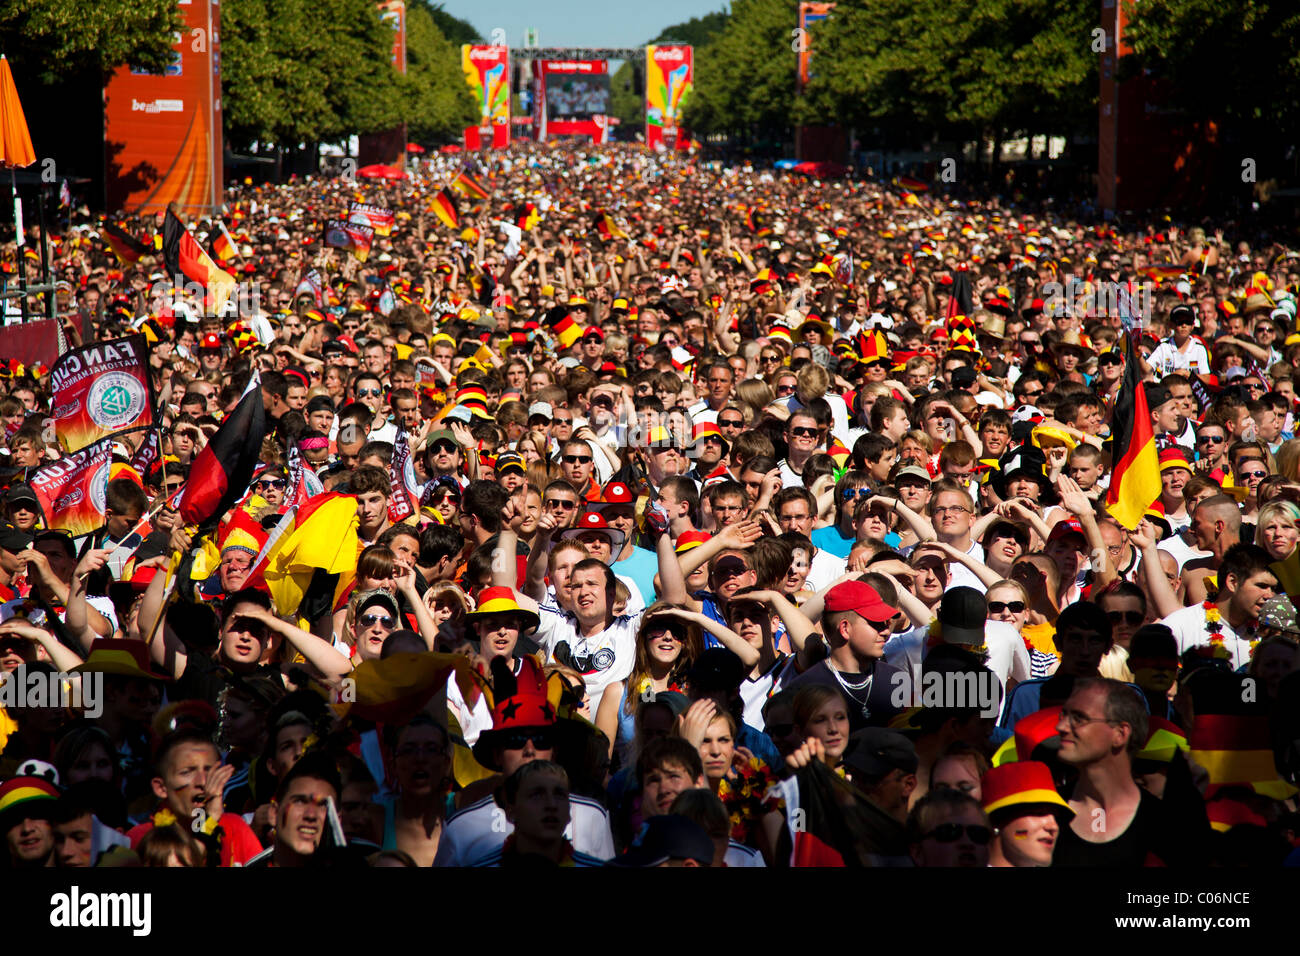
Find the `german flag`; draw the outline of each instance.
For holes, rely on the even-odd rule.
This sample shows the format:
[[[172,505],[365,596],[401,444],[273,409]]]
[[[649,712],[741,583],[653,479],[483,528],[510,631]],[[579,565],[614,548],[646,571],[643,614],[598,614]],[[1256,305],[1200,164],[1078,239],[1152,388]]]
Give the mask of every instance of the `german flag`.
[[[136,264],[142,256],[150,253],[150,248],[126,232],[114,223],[106,222],[103,228],[103,235],[113,252],[122,264]]]
[[[259,375],[255,374],[236,407],[223,421],[215,434],[193,461],[178,506],[182,520],[189,525],[202,525],[225,516],[244,495],[258,465],[263,440],[268,430]]]
[[[754,207],[748,207],[745,218],[746,227],[757,237],[764,237],[772,234],[772,230],[764,224],[763,218],[759,215],[758,210]]]
[[[1112,477],[1106,500],[1106,510],[1126,529],[1134,531],[1153,501],[1159,498],[1162,490],[1158,455],[1146,397],[1139,375],[1139,368],[1131,333],[1125,337],[1125,366],[1123,380],[1116,399],[1111,425],[1112,445]]]
[[[906,835],[902,825],[875,808],[852,786],[819,761],[796,771],[794,778],[798,794],[798,809],[803,823],[792,832],[793,850],[791,865],[795,867],[819,867],[858,868],[870,865],[869,855],[891,856],[905,854]]]
[[[625,239],[629,238],[627,233],[618,226],[616,222],[607,212],[602,211],[596,215],[595,227],[603,239],[607,240],[615,238]]]
[[[910,176],[899,176],[894,181],[895,185],[911,193],[925,193],[929,191],[930,187],[928,183]]]
[[[451,190],[445,187],[433,197],[431,209],[445,225],[452,229],[459,229],[459,216],[456,199]]]
[[[1280,777],[1276,767],[1267,715],[1198,714],[1188,740],[1191,760],[1209,772],[1211,786],[1248,786],[1260,794],[1279,800],[1285,800],[1296,794],[1296,789]]]
[[[215,223],[216,233],[212,240],[212,252],[223,264],[231,262],[238,254],[238,248],[222,222],[218,219]]]
[[[569,348],[583,335],[583,328],[571,317],[569,306],[556,306],[546,314],[546,323],[558,339],[562,348]]]
[[[329,492],[311,498],[290,511],[277,527],[254,565],[254,571],[260,571],[270,593],[277,613],[312,620],[319,615],[313,612],[327,605],[330,610],[355,579],[357,558],[361,549],[357,533],[358,522],[355,496]]]
[[[204,303],[212,314],[221,315],[230,297],[234,293],[236,284],[234,277],[219,268],[169,208],[165,216],[162,251],[168,271],[173,278],[182,275],[204,287],[208,293]]]
[[[535,227],[541,220],[534,203],[526,203],[522,210],[517,212],[516,217],[516,224],[522,231],[529,231]]]
[[[452,187],[467,198],[480,199],[486,199],[490,196],[487,188],[474,176],[467,170],[462,170],[452,183]]]

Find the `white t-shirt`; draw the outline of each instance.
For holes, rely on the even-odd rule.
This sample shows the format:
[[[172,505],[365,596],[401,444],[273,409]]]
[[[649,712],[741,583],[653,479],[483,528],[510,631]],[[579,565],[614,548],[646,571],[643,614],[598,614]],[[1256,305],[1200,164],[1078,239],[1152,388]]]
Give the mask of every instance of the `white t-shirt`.
[[[1178,349],[1172,337],[1161,342],[1151,354],[1147,361],[1158,376],[1162,377],[1173,372],[1194,370],[1200,374],[1209,374],[1211,370],[1208,351],[1204,345],[1194,337],[1190,338],[1182,350]]]
[[[829,587],[833,582],[847,572],[847,559],[838,557],[823,549],[818,549],[812,559],[809,572],[807,576],[805,586],[810,589],[819,592]]]
[[[446,820],[433,865],[437,867],[466,867],[503,844],[515,826],[499,812],[493,796],[489,795],[453,814]],[[572,793],[569,798],[571,819],[563,834],[576,851],[604,860],[611,859],[615,854],[608,813],[598,802]]]
[[[617,617],[608,627],[593,637],[585,638],[579,634],[577,619],[568,611],[558,612],[542,606],[540,610],[541,623],[532,637],[545,650],[547,662],[556,662],[556,651],[562,645],[568,646],[569,665],[583,674],[592,714],[596,713],[605,688],[614,682],[626,679],[632,671],[635,655],[635,640],[645,609],[633,614]]]
[[[1178,610],[1161,621],[1173,631],[1180,655],[1188,649],[1211,644],[1210,635],[1206,628],[1206,619],[1204,607],[1198,604]],[[1221,615],[1219,622],[1224,645],[1231,655],[1231,666],[1234,670],[1250,661],[1250,641],[1237,635],[1225,617]]]
[[[771,695],[779,691],[785,683],[797,674],[794,655],[786,655],[777,659],[768,671],[756,679],[746,676],[740,687],[740,695],[744,703],[743,720],[745,724],[761,730],[765,729],[762,711],[763,706]]]
[[[1184,566],[1193,559],[1211,557],[1211,552],[1203,552],[1188,544],[1180,534],[1175,534],[1158,543],[1157,548],[1171,554],[1178,562],[1179,573],[1181,573]]]

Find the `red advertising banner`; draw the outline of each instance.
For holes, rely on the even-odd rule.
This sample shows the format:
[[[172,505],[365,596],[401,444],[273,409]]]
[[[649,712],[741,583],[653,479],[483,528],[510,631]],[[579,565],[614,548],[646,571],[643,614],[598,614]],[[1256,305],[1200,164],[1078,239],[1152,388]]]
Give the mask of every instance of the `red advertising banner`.
[[[646,48],[646,145],[652,149],[660,148],[686,150],[690,145],[690,136],[680,125],[683,108],[693,89],[693,48],[686,45],[651,45]]]
[[[374,205],[352,201],[349,208],[348,222],[371,226],[375,235],[383,237],[389,236],[395,223],[395,217],[392,210]]]
[[[104,90],[105,181],[108,211],[157,212],[173,204],[178,212],[195,215],[215,212],[222,203],[222,127],[219,40],[220,0],[179,0],[184,26],[174,37],[174,59],[162,75],[149,74],[129,66],[120,67],[109,78]]]
[[[404,74],[407,72],[406,44],[406,6],[404,0],[389,0],[379,4],[380,18],[395,31],[392,52],[392,64],[397,71]]]
[[[605,143],[609,134],[610,80],[607,60],[539,60],[538,65],[537,93],[538,141],[568,136],[585,136],[595,143]]]
[[[478,149],[489,145],[493,148],[502,149],[508,147],[510,140],[510,79],[509,48],[504,45],[462,45],[462,70],[478,108],[478,125],[466,128],[465,145],[467,149]]]
[[[51,368],[52,410],[59,442],[66,451],[75,452],[116,433],[153,426],[154,422],[147,364],[148,348],[143,334],[99,342],[69,350]]]
[[[105,524],[106,494],[112,456],[110,439],[104,439],[73,454],[37,468],[29,476],[29,483],[41,506],[48,527],[67,531],[76,537],[96,532]]]
[[[340,219],[328,219],[324,231],[324,244],[328,247],[350,250],[358,260],[364,262],[368,257],[376,230],[370,226]]]

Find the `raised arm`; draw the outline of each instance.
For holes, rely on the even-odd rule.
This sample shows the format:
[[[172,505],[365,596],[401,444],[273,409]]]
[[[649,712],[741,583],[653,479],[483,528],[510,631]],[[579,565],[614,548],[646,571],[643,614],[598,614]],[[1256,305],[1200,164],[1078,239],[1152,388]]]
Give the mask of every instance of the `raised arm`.
[[[821,658],[816,652],[822,648],[818,627],[792,602],[781,592],[774,590],[745,591],[744,597],[768,603],[781,619],[786,628],[786,633],[796,653],[796,666],[801,673]]]
[[[351,673],[354,668],[350,660],[334,648],[332,644],[255,606],[248,606],[240,615],[262,622],[268,630],[281,636],[311,664],[321,673],[327,683],[334,687],[340,686],[343,677]]]
[[[916,513],[897,498],[877,495],[869,499],[868,504],[879,503],[900,516],[923,543],[937,540],[937,535],[931,522],[923,516]]]
[[[1129,533],[1130,541],[1138,548],[1141,555],[1141,569],[1147,595],[1160,619],[1166,617],[1183,607],[1169,581],[1160,560],[1160,551],[1157,545],[1154,529],[1150,522],[1144,519],[1139,524],[1137,530]]]

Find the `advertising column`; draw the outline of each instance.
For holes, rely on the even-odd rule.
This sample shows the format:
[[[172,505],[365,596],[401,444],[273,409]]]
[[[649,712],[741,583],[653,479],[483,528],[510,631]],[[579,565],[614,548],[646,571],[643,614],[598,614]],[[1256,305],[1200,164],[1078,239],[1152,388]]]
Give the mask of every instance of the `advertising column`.
[[[689,148],[690,137],[680,126],[681,111],[693,88],[693,48],[685,45],[651,45],[646,47],[646,144],[652,149],[658,148],[683,150]]]
[[[107,210],[158,212],[173,203],[178,212],[202,216],[220,207],[222,187],[222,132],[219,40],[220,0],[180,0],[184,26],[174,37],[174,57],[161,76],[126,65],[111,74],[104,88],[105,130],[104,156]]]
[[[477,126],[465,128],[465,146],[468,150],[489,147],[500,149],[508,147],[510,140],[510,77],[509,48],[503,45],[463,45],[462,50],[462,69],[478,106],[479,118]]]

